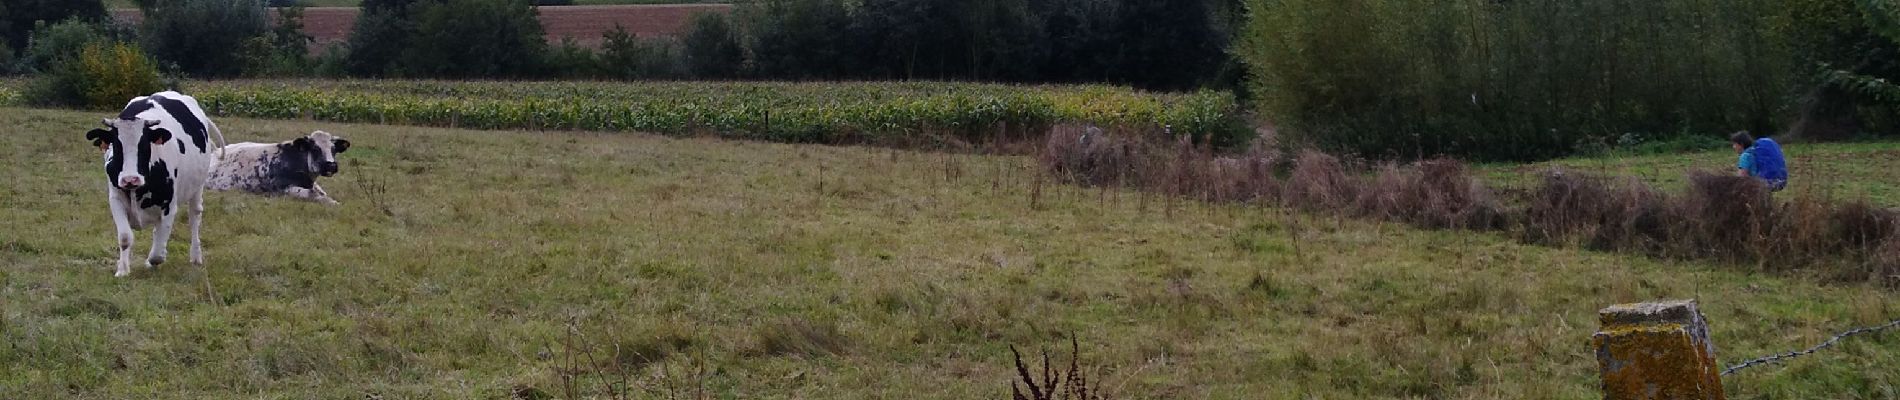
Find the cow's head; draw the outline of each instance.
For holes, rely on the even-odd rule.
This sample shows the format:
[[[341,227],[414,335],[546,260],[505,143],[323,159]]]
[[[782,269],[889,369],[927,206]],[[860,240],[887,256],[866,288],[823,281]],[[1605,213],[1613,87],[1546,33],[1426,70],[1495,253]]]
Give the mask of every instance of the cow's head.
[[[146,174],[155,161],[153,149],[174,139],[170,131],[158,126],[159,120],[103,118],[102,123],[106,128],[90,130],[87,134],[87,139],[104,152],[105,171],[110,183],[120,189],[133,190],[152,181]]]
[[[309,171],[313,171],[323,176],[332,176],[338,172],[338,166],[335,155],[344,152],[350,147],[350,142],[344,139],[323,131],[315,131],[304,137],[295,139],[292,146],[303,151],[301,153],[306,154]]]

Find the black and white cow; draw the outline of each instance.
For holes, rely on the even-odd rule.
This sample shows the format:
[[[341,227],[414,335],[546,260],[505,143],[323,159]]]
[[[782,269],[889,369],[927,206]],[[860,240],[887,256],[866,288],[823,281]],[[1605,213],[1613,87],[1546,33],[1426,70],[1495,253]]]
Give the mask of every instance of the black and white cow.
[[[166,245],[180,208],[188,213],[191,234],[190,261],[198,266],[204,263],[199,233],[203,209],[203,189],[216,158],[213,151],[221,147],[210,143],[214,138],[220,146],[224,141],[221,132],[192,97],[169,91],[132,99],[117,117],[101,119],[106,129],[93,129],[87,133],[87,139],[102,150],[111,212],[116,229],[119,252],[115,275],[122,277],[130,274],[130,254],[135,231],[155,222],[151,248],[144,266],[163,264],[167,256]]]
[[[328,177],[338,173],[336,154],[345,152],[351,146],[349,141],[323,131],[315,131],[305,136],[281,143],[256,143],[246,142],[231,144],[222,149],[221,161],[215,166],[207,189],[222,191],[236,190],[269,195],[280,195],[332,205],[338,204],[315,182],[319,176]]]

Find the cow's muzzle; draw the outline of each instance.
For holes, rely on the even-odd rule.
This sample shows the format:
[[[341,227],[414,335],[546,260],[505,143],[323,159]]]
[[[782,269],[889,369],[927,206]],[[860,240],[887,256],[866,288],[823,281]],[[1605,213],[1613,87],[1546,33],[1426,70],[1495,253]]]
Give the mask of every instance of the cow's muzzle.
[[[319,164],[319,174],[326,177],[332,176],[338,172],[338,164],[334,162],[324,162]]]
[[[142,186],[142,178],[135,176],[127,176],[121,178],[118,183],[119,188],[126,190],[131,190]]]

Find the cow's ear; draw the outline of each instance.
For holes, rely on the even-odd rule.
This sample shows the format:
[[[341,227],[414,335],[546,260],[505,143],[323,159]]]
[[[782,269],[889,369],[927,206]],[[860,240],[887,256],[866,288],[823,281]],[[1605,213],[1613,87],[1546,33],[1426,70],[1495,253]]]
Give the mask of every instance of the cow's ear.
[[[293,147],[303,149],[315,149],[314,141],[306,137],[300,137],[293,140]]]
[[[93,145],[102,149],[107,148],[109,142],[108,142],[112,135],[110,131],[96,128],[88,132],[86,137]]]
[[[149,129],[147,134],[149,139],[153,144],[162,145],[173,138],[170,131],[162,128],[155,128],[153,129]]]
[[[333,153],[342,153],[348,150],[351,144],[349,140],[338,138],[333,140]]]

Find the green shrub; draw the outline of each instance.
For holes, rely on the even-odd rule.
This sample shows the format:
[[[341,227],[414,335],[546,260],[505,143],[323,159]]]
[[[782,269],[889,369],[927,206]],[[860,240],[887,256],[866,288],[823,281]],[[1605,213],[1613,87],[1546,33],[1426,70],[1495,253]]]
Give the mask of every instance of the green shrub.
[[[611,77],[628,80],[651,79],[674,79],[686,76],[686,64],[681,60],[678,43],[668,38],[641,39],[626,31],[623,27],[618,26],[603,35],[605,39],[600,56],[600,62],[605,74]]]
[[[65,58],[71,58],[74,54],[73,49],[80,49],[93,42],[110,40],[104,29],[100,26],[77,19],[71,19],[61,22],[42,26],[31,35],[31,41],[18,62],[20,70],[25,73],[43,72],[50,71],[50,67]]]
[[[551,48],[545,58],[546,75],[554,77],[570,79],[590,79],[603,77],[602,65],[598,56],[591,50],[581,46],[571,38],[563,38],[560,44]]]
[[[1563,156],[1582,143],[1603,142],[1625,132],[1773,130],[1786,115],[1792,80],[1789,49],[1766,27],[1773,5],[1765,0],[1718,2],[1687,0],[1582,2],[1558,0],[1511,1],[1465,0],[1430,2],[1395,0],[1252,0],[1252,15],[1239,52],[1255,77],[1251,90],[1260,112],[1290,136],[1362,156],[1411,158],[1450,155],[1479,160],[1529,160]]]
[[[415,7],[416,0],[365,0],[348,40],[346,53],[333,53],[347,55],[345,66],[351,76],[377,77],[391,75],[395,72],[397,64],[415,34],[416,28],[410,19],[411,9]]]
[[[702,13],[694,16],[682,41],[689,72],[696,78],[728,79],[736,77],[744,62],[743,49],[725,14],[719,13]]]
[[[17,51],[24,50],[30,43],[30,38],[42,24],[52,24],[63,21],[76,20],[92,23],[102,22],[107,16],[105,7],[100,0],[9,0],[0,3],[0,41],[13,46],[8,50]]]
[[[438,2],[418,3],[419,10],[414,11],[416,30],[401,58],[401,72],[412,76],[469,78],[476,77],[496,78],[529,76],[540,72],[542,58],[547,48],[542,27],[531,4],[520,0],[445,0]]]
[[[160,77],[154,64],[136,45],[120,42],[95,41],[87,44],[74,56],[56,61],[50,70],[29,86],[25,96],[30,104],[41,106],[72,107],[95,109],[107,109],[121,106],[131,98],[152,93],[163,89]]]
[[[157,60],[176,65],[182,73],[205,77],[227,77],[241,75],[247,65],[244,52],[233,50],[244,49],[246,42],[265,35],[269,29],[263,4],[260,0],[166,0],[155,4],[148,12],[142,28],[142,39]]]
[[[13,51],[3,40],[0,40],[0,75],[9,75],[16,74],[18,70],[17,60]]]

